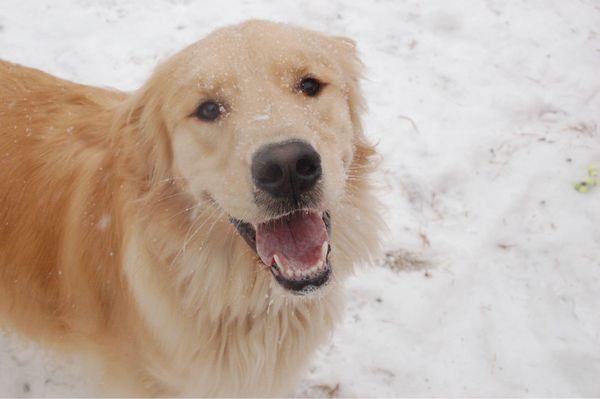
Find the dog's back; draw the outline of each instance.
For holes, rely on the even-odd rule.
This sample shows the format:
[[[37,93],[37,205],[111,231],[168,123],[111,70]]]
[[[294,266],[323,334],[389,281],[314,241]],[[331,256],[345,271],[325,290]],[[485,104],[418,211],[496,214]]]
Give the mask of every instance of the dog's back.
[[[0,61],[0,209],[0,321],[7,322],[28,335],[53,344],[71,334],[96,334],[107,320],[113,291],[119,280],[107,257],[115,256],[118,249],[114,230],[98,224],[104,214],[106,226],[112,214],[102,211],[111,201],[111,176],[103,176],[102,169],[109,160],[106,149],[111,107],[122,98],[120,94],[66,82],[36,70]],[[75,223],[69,215],[87,211],[84,223]],[[101,192],[94,181],[106,179]],[[105,248],[105,253],[89,253],[97,248]],[[94,240],[96,245],[84,245],[88,240]]]

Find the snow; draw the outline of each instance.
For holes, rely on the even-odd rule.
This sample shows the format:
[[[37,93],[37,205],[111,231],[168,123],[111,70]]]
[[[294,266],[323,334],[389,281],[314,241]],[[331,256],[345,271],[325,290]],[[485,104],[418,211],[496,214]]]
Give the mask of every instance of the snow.
[[[381,0],[349,1],[246,1],[194,2],[186,0],[150,1],[1,0],[0,7],[0,58],[22,63],[79,82],[130,90],[141,84],[158,61],[219,26],[254,17],[290,22],[356,40],[367,70],[364,90],[370,110],[365,119],[366,131],[378,144],[384,160],[378,177],[390,232],[385,241],[386,256],[375,266],[361,271],[347,282],[349,303],[342,323],[312,363],[295,394],[314,396],[577,396],[600,396],[600,186],[580,194],[572,185],[587,178],[587,166],[600,164],[600,4],[591,0],[470,1],[434,2]],[[35,346],[5,334],[0,336],[0,396],[73,396],[91,393],[90,382],[81,380],[76,361],[52,358]]]

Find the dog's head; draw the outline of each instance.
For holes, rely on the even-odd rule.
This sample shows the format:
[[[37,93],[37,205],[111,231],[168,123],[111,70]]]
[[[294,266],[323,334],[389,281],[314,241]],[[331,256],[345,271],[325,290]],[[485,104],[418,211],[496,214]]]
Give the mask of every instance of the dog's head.
[[[359,184],[372,148],[365,143],[360,126],[359,116],[362,106],[358,85],[360,66],[353,43],[347,39],[328,36],[286,25],[260,21],[252,21],[219,30],[179,53],[162,65],[141,92],[145,105],[145,118],[152,121],[155,136],[151,140],[164,143],[153,157],[155,179],[166,178],[161,173],[173,174],[185,182],[184,187],[199,201],[210,201],[226,212],[232,224],[255,251],[279,284],[289,291],[302,294],[325,285],[329,281],[332,269],[329,256],[335,210]]]

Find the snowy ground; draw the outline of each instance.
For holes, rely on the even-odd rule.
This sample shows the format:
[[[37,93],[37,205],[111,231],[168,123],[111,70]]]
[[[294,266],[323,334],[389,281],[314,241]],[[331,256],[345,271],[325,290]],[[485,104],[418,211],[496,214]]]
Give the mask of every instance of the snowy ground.
[[[377,267],[369,268],[348,281],[349,303],[344,322],[315,360],[296,394],[316,396],[473,396],[600,396],[600,186],[584,194],[573,190],[573,183],[586,177],[588,164],[600,165],[600,3],[592,0],[454,1],[335,0],[327,1],[173,1],[4,0],[0,1],[0,58],[30,65],[79,82],[128,89],[137,88],[158,61],[221,25],[255,17],[291,22],[327,32],[350,36],[358,42],[368,72],[364,87],[370,109],[365,125],[384,157],[380,178],[390,231],[385,246],[387,254]],[[86,395],[90,387],[77,376],[77,365],[48,360],[39,349],[0,334],[0,396]]]

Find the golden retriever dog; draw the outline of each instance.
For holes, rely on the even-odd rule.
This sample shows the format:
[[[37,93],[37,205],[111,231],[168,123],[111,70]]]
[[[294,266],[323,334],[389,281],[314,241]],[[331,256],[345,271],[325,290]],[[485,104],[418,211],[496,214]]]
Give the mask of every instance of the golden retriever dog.
[[[343,301],[340,283],[356,265],[372,260],[379,248],[379,213],[370,180],[375,152],[362,133],[360,118],[363,104],[359,90],[361,67],[352,41],[273,22],[251,21],[218,30],[162,63],[143,87],[131,94],[72,83],[8,62],[0,62],[0,323],[47,346],[91,358],[102,372],[100,393],[119,395],[268,396],[290,394],[315,349],[328,337],[341,313]]]

